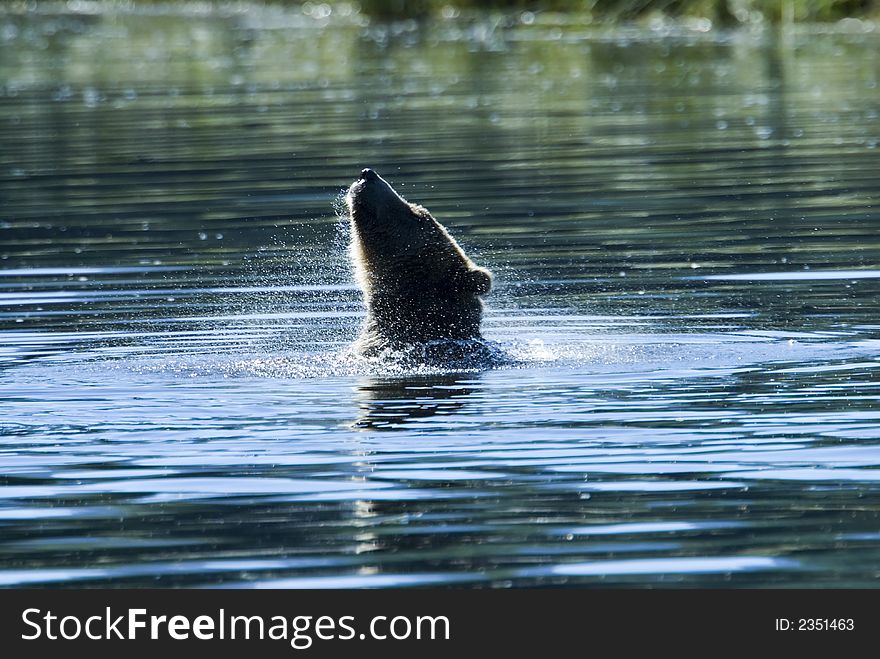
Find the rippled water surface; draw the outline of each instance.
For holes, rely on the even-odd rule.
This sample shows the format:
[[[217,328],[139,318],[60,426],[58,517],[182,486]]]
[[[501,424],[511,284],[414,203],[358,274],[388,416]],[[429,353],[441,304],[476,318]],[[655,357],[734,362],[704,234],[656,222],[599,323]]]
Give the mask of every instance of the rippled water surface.
[[[381,26],[355,14],[325,17],[243,6],[232,12],[165,12],[0,14],[0,585],[348,587],[441,585],[874,586],[880,569],[880,319],[879,34],[806,28],[794,33],[701,33],[684,26],[607,32],[550,16],[460,18],[446,22]],[[512,359],[496,369],[405,368],[346,355],[364,313],[347,264],[345,227],[337,215],[340,193],[365,165],[373,167],[413,201],[425,204],[496,278],[483,329]]]

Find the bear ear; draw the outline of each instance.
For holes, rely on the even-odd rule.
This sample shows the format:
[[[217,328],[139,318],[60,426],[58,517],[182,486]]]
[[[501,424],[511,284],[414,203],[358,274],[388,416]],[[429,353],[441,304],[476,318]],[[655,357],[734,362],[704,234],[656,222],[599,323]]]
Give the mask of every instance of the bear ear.
[[[492,275],[486,270],[478,268],[468,271],[466,280],[468,285],[469,290],[473,291],[476,295],[483,295],[489,292],[492,286]]]

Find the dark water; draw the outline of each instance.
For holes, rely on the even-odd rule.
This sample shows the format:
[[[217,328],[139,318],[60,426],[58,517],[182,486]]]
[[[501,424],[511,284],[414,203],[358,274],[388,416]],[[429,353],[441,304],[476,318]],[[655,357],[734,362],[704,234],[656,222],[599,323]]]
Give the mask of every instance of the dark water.
[[[594,585],[875,586],[880,566],[880,289],[879,34],[806,28],[794,34],[698,32],[681,27],[605,32],[546,16],[528,25],[493,18],[369,27],[358,15],[321,17],[264,9],[207,14],[197,8],[179,13],[0,15],[0,585],[241,586]],[[464,372],[398,368],[345,356],[363,313],[346,261],[344,232],[333,206],[363,166],[372,166],[410,198],[429,207],[498,283],[488,300],[485,334],[521,363],[514,367]]]

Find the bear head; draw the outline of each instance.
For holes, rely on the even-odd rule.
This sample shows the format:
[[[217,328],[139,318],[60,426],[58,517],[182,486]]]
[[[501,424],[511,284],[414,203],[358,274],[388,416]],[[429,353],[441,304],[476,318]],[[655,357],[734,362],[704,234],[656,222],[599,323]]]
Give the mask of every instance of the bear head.
[[[399,348],[411,344],[447,339],[478,339],[483,306],[480,297],[491,290],[492,276],[488,271],[475,265],[442,225],[424,208],[406,201],[387,182],[371,169],[364,169],[359,179],[351,185],[346,196],[352,230],[351,255],[358,283],[364,295],[367,308],[367,319],[357,346],[362,353],[374,353],[386,348]]]

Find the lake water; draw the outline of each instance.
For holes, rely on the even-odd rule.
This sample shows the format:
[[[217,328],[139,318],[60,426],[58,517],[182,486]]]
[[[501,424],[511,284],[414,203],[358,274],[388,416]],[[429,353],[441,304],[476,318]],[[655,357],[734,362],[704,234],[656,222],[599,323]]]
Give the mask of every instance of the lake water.
[[[591,586],[875,586],[880,568],[880,68],[880,34],[858,24],[788,32],[704,32],[702,24],[605,30],[555,16],[484,17],[382,26],[355,14],[309,15],[273,8],[89,13],[75,2],[69,11],[0,14],[0,585],[321,587],[586,585]],[[369,165],[412,201],[426,205],[495,278],[483,330],[517,362],[503,369],[459,371],[360,361],[345,355],[364,314],[347,262],[345,223],[338,217],[340,193]]]

